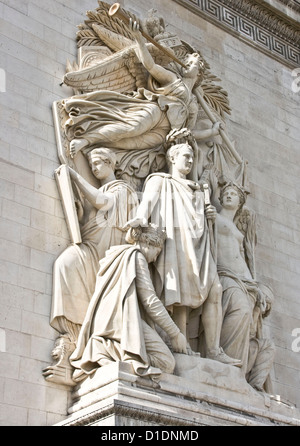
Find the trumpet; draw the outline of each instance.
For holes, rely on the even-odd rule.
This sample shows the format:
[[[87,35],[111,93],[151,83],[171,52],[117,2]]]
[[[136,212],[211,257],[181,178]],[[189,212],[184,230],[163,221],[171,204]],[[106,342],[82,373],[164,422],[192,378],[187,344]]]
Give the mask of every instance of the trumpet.
[[[187,68],[185,64],[180,60],[165,47],[161,45],[150,36],[146,33],[144,31],[140,30],[141,33],[144,38],[155,46],[174,61],[182,66],[182,67]],[[109,16],[117,18],[124,22],[125,25],[129,25],[130,21],[130,19],[122,9],[119,3],[115,3],[110,7],[109,12]]]

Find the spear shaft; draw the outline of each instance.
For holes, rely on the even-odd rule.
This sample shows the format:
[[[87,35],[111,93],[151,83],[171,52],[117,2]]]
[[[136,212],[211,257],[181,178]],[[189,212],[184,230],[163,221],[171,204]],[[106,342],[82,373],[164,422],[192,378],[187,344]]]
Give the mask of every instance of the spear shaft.
[[[141,33],[143,37],[159,49],[166,55],[176,62],[182,66],[182,67],[187,68],[185,64],[180,60],[165,47],[161,45],[150,36],[146,33],[144,31],[140,30]],[[123,21],[126,25],[129,25],[130,21],[130,19],[122,10],[119,3],[115,3],[110,7],[109,11],[109,15],[112,17],[116,17]]]

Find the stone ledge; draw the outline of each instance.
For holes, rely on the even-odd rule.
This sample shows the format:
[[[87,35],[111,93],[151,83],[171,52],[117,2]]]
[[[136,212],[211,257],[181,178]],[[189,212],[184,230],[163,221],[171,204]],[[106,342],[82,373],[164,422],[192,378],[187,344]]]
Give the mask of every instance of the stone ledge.
[[[300,412],[293,406],[274,400],[271,396],[257,392],[248,385],[242,377],[239,369],[206,359],[197,357],[189,357],[189,367],[185,368],[186,360],[186,355],[176,354],[176,375],[162,374],[159,382],[154,381],[134,375],[130,363],[115,363],[98,369],[95,374],[88,378],[75,388],[72,395],[74,401],[69,409],[69,417],[58,425],[69,426],[85,425],[138,426],[220,426],[224,425],[231,426],[270,426],[274,425],[295,426],[300,426]]]

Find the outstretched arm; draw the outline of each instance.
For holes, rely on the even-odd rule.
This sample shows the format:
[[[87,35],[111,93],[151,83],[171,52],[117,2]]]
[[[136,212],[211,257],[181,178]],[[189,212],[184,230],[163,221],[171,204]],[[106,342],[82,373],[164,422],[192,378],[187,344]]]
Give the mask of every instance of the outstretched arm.
[[[162,177],[158,176],[153,176],[147,183],[145,189],[143,193],[142,199],[136,213],[136,216],[132,219],[128,221],[124,227],[124,229],[128,229],[129,227],[146,226],[148,225],[148,220],[159,198],[161,189],[162,181]]]
[[[148,265],[144,256],[140,253],[138,253],[136,259],[136,284],[139,301],[140,301],[147,315],[169,335],[172,346],[175,352],[183,353],[187,353],[187,341],[185,337],[174,322],[161,301],[157,296],[152,282],[149,273]]]

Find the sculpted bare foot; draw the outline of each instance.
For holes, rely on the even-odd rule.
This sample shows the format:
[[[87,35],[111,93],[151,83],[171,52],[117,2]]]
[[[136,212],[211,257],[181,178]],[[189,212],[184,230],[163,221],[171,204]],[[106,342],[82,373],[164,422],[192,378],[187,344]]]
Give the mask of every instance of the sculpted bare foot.
[[[71,141],[69,151],[70,149],[70,154],[71,158],[75,158],[73,157],[81,150],[88,145],[88,141],[84,139],[75,139]]]
[[[206,357],[209,359],[212,359],[228,365],[231,365],[239,367],[243,366],[241,360],[229,357],[223,350],[222,348],[218,348],[220,349],[216,352],[212,352],[208,353]]]

